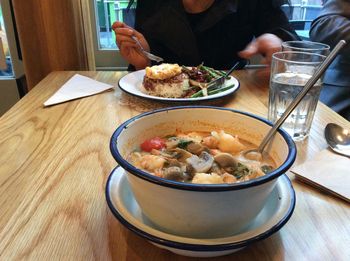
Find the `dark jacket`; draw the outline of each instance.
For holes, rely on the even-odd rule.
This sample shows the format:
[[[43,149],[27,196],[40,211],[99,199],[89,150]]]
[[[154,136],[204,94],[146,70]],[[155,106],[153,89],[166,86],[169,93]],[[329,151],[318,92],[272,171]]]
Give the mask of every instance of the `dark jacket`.
[[[343,49],[339,55],[326,72],[324,80],[325,83],[350,88],[350,0],[326,0],[320,15],[313,22],[310,31],[310,36],[313,41],[322,42],[328,44],[332,48],[342,39],[346,40],[348,44]]]
[[[164,58],[166,62],[187,65],[197,65],[203,62],[207,65],[219,69],[229,69],[239,58],[237,53],[245,48],[253,39],[253,38],[265,33],[272,33],[284,40],[296,40],[299,38],[292,29],[283,11],[271,0],[216,0],[212,6],[200,16],[196,24],[191,25],[181,0],[139,0],[137,5],[136,14],[135,29],[141,32],[145,37],[150,45],[151,52]]]

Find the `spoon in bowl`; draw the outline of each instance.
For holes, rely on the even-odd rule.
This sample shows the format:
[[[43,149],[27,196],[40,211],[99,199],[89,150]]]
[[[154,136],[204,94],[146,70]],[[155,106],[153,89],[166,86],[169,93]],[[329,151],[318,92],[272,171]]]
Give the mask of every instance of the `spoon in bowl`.
[[[297,106],[308,92],[314,85],[335,58],[338,53],[341,49],[347,42],[344,40],[340,40],[329,55],[326,58],[316,71],[312,77],[308,80],[305,86],[291,103],[286,109],[282,115],[277,121],[266,135],[257,149],[247,150],[242,154],[248,159],[257,159],[262,158],[264,149],[271,139],[274,136],[278,129],[285,121],[291,113]]]
[[[334,123],[328,123],[325,129],[325,138],[328,144],[333,151],[337,153],[345,156],[350,157],[350,131],[347,129],[345,129],[338,125]]]

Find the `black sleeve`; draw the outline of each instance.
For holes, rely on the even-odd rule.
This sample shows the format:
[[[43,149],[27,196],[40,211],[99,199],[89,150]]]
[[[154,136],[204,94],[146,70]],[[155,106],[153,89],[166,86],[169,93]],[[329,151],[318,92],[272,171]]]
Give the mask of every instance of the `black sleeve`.
[[[310,31],[310,38],[314,41],[325,43],[329,45],[333,48],[340,40],[344,39],[348,44],[344,48],[342,52],[347,54],[350,58],[350,0],[327,0],[319,16],[312,23]]]
[[[136,7],[135,20],[135,29],[138,30],[139,30],[142,24],[143,23],[156,12],[158,11],[159,6],[163,5],[161,0],[138,0],[137,3]]]
[[[263,0],[259,0],[257,5],[258,11],[258,18],[256,22],[256,26],[255,37],[265,33],[270,33],[274,34],[283,40],[283,41],[300,40],[298,36],[292,28],[285,14],[281,8],[282,1],[270,0],[269,1]]]

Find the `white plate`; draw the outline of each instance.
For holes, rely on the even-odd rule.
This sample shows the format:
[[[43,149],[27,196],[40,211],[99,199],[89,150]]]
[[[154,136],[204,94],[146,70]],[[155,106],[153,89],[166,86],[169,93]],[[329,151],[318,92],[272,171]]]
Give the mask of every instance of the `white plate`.
[[[277,231],[288,221],[294,210],[295,204],[295,192],[288,177],[285,175],[280,176],[274,189],[266,205],[254,221],[243,231],[228,237],[216,238],[208,238],[202,239],[185,237],[167,233],[162,231],[149,221],[143,214],[139,206],[135,200],[128,183],[125,172],[120,166],[113,170],[108,179],[106,187],[106,197],[108,205],[115,217],[125,226],[132,231],[148,240],[158,247],[167,249],[177,254],[188,256],[201,257],[211,257],[224,255],[232,253],[254,242],[268,237]]]
[[[213,100],[224,97],[233,93],[239,89],[239,82],[235,77],[231,76],[230,79],[226,80],[224,86],[234,85],[234,87],[222,92],[216,94],[203,97],[193,98],[167,98],[149,95],[142,91],[142,82],[145,74],[145,70],[141,70],[133,72],[126,75],[120,79],[118,84],[121,90],[127,93],[135,96],[152,100],[167,102],[184,102],[188,103],[202,101],[206,101]]]

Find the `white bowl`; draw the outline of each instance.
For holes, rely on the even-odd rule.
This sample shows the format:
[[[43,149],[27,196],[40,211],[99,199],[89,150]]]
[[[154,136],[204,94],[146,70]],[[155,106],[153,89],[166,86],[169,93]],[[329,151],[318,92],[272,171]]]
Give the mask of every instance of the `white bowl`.
[[[110,144],[111,153],[116,160],[127,172],[127,177],[134,195],[144,214],[160,229],[166,232],[186,236],[202,238],[206,237],[225,236],[242,230],[251,223],[265,205],[268,197],[275,186],[277,178],[288,170],[294,162],[296,154],[295,144],[289,135],[282,130],[277,133],[267,150],[279,168],[262,177],[244,182],[228,184],[213,184],[207,185],[178,182],[160,178],[136,168],[127,161],[126,157],[145,140],[157,136],[164,136],[172,134],[176,131],[201,131],[224,130],[228,133],[238,134],[240,138],[258,145],[271,126],[269,122],[259,117],[246,113],[224,108],[201,106],[179,106],[181,107],[168,108],[145,113],[134,117],[119,126],[112,136]]]

